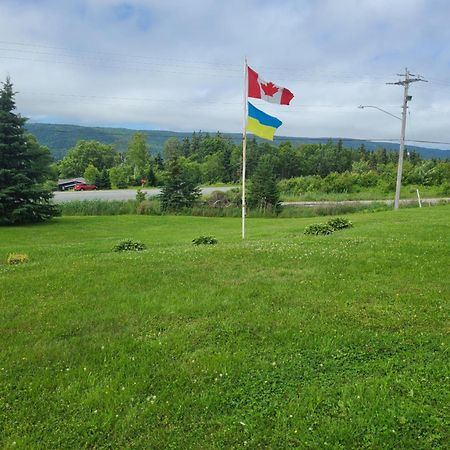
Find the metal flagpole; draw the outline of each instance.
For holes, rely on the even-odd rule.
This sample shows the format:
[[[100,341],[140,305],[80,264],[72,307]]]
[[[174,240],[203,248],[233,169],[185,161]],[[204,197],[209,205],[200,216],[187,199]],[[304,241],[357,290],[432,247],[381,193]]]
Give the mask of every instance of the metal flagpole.
[[[247,116],[248,86],[248,71],[247,60],[245,57],[244,68],[245,73],[244,76],[243,107],[243,142],[242,147],[243,151],[242,156],[242,239],[245,239],[245,227],[246,207],[245,192],[246,170],[246,155],[247,135],[246,126]]]

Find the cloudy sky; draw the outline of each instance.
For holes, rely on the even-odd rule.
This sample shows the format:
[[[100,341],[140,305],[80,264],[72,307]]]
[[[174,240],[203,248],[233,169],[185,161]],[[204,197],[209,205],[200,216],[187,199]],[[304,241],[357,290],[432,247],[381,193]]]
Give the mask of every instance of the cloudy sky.
[[[250,65],[265,79],[287,87],[296,95],[290,106],[277,106],[255,100],[254,104],[285,122],[277,134],[291,136],[395,139],[400,133],[400,121],[375,109],[357,109],[358,105],[375,105],[396,115],[401,115],[402,87],[384,83],[398,81],[398,74],[408,68],[412,73],[423,75],[429,82],[412,83],[407,133],[408,139],[450,142],[450,1],[439,0],[127,0],[0,0],[0,80],[10,76],[15,86],[19,112],[36,122],[190,131],[195,130],[241,132],[243,120],[243,66],[245,55]]]

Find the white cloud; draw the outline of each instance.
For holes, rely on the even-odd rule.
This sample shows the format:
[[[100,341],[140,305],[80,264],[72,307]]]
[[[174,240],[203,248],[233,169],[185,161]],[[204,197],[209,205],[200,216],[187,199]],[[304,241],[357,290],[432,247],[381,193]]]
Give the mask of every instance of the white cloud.
[[[85,0],[61,2],[57,0],[25,1],[2,0],[0,4],[0,79],[10,74],[19,94],[17,98],[19,110],[33,120],[67,122],[91,125],[137,125],[176,130],[240,131],[242,127],[242,68],[244,55],[265,78],[287,86],[297,95],[291,108],[264,105],[263,109],[284,121],[280,134],[302,136],[340,136],[366,138],[399,136],[398,121],[373,110],[358,110],[358,104],[375,104],[399,115],[403,89],[397,86],[386,86],[385,81],[397,81],[396,73],[406,66],[428,77],[432,82],[410,87],[413,98],[407,132],[409,138],[450,141],[447,124],[450,99],[450,31],[446,22],[450,8],[445,1],[323,0],[314,2],[289,0],[206,1]]]

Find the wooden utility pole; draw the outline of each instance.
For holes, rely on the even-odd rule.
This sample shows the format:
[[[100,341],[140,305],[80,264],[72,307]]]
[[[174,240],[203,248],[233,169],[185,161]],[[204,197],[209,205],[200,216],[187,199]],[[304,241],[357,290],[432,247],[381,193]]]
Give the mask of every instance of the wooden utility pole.
[[[397,210],[399,207],[400,192],[401,188],[401,184],[403,165],[403,160],[405,143],[406,121],[408,105],[408,101],[409,101],[413,98],[408,95],[409,84],[419,81],[428,82],[423,77],[414,75],[409,72],[406,67],[404,74],[397,74],[405,78],[396,82],[385,83],[387,84],[404,86],[404,95],[402,111],[402,120],[400,142],[398,163],[397,172],[396,188],[394,205],[394,209]]]

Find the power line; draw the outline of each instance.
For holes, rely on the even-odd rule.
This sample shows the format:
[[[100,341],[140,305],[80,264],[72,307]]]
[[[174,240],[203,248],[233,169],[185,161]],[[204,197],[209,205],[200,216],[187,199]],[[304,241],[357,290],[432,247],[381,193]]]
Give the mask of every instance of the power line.
[[[73,49],[74,48],[53,46],[31,43],[23,43],[0,40],[0,44],[13,45],[18,46],[40,48],[59,50],[75,53],[83,53],[95,55],[100,55],[122,57],[134,59],[140,59],[152,61],[154,60],[170,62],[172,61],[180,63],[185,62],[192,64],[192,63],[199,64],[206,64],[211,65],[211,61],[199,60],[159,57],[152,57],[141,55],[125,54],[123,53],[87,50]],[[229,68],[233,68],[241,70],[242,66],[224,63],[214,63],[215,66]]]
[[[438,141],[421,140],[413,139],[406,139],[405,137],[405,142],[411,142],[424,143],[435,144],[450,145],[450,142]],[[391,139],[368,139],[366,140],[375,141],[390,141],[397,142],[400,140],[397,138],[393,138],[395,139],[389,138]]]
[[[242,105],[242,101],[224,101],[220,99],[214,100],[182,100],[170,98],[162,98],[157,99],[153,97],[133,97],[111,96],[94,95],[69,93],[39,92],[33,91],[35,92],[19,91],[19,95],[51,97],[73,98],[99,100],[112,100],[143,102],[170,103],[199,103],[211,105]],[[289,109],[283,111],[288,114],[290,110],[295,109],[295,110],[307,108],[332,109],[343,109],[348,108],[352,113],[354,110],[354,105],[348,105],[316,104],[306,104],[302,103],[301,105],[290,105]],[[383,105],[385,108],[399,106],[397,105]]]
[[[173,67],[184,68],[188,70],[212,70],[228,72],[232,76],[241,76],[241,65],[195,60],[191,60],[175,58],[153,57],[141,55],[133,55],[114,52],[109,52],[71,49],[66,47],[61,47],[31,43],[15,42],[0,40],[0,44],[14,46],[34,48],[51,49],[66,52],[61,54],[56,54],[18,48],[2,48],[3,51],[26,53],[48,56],[54,56],[66,58],[77,58],[93,60],[97,63],[104,61],[111,63],[111,56],[126,59],[127,66],[131,64],[147,66],[161,66],[166,67],[168,62]],[[299,78],[298,82],[325,80],[329,82],[352,83],[353,80],[358,79],[364,83],[372,83],[382,80],[382,75],[376,75],[372,73],[367,75],[357,75],[353,72],[348,73],[335,71],[328,68],[312,69],[308,67],[299,69],[276,67],[260,66],[260,69],[270,71],[272,75],[285,72],[280,76],[276,77],[281,81],[287,80],[294,81]],[[38,62],[76,65],[74,62],[20,58],[16,56],[4,55],[0,57],[4,59],[28,60]],[[116,60],[114,65],[102,66],[108,68],[120,68],[121,61]],[[192,75],[192,73],[183,72],[163,71],[167,73],[178,73]],[[138,60],[130,62],[130,59]],[[98,57],[103,54],[103,58]],[[78,65],[87,65],[82,63]]]

